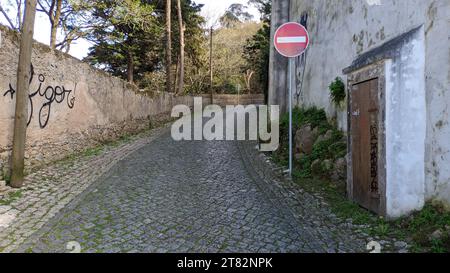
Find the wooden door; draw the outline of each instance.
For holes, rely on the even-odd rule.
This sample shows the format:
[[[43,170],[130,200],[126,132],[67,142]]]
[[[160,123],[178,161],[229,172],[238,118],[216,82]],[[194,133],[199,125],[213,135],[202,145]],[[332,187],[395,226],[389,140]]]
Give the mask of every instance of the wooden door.
[[[378,87],[378,79],[371,80],[353,85],[352,89],[351,108],[351,120],[353,179],[353,199],[362,206],[379,214],[380,204],[378,164],[379,158],[379,147],[378,143],[379,133],[379,127],[378,114],[379,110]]]

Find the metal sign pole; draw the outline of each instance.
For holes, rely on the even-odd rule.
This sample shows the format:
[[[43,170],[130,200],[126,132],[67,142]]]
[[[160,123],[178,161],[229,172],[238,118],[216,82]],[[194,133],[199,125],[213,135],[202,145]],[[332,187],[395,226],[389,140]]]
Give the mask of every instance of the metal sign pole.
[[[274,38],[274,45],[276,50],[283,56],[289,58],[289,69],[288,67],[289,86],[288,90],[289,94],[289,161],[289,175],[292,176],[293,170],[293,107],[292,103],[293,99],[292,85],[293,81],[293,74],[294,58],[303,54],[308,47],[309,43],[309,36],[308,32],[304,26],[295,22],[288,22],[279,27],[275,33]]]
[[[289,58],[289,86],[289,175],[292,176],[293,166],[293,122],[292,95],[292,70],[293,58]]]

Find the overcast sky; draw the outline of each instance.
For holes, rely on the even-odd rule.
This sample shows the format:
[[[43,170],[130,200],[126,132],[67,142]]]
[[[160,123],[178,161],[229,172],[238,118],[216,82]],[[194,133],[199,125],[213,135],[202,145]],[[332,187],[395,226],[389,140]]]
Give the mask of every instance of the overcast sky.
[[[231,4],[236,3],[247,5],[248,0],[194,0],[196,3],[205,5],[202,10],[202,15],[208,19],[208,26],[212,25],[225,11]],[[49,45],[50,35],[50,28],[48,20],[42,13],[38,13],[36,18],[35,27],[35,33],[34,38],[38,41],[45,44]],[[77,40],[71,47],[70,54],[80,59],[84,58],[87,54],[90,45],[87,41],[83,40]],[[259,13],[255,8],[251,7],[249,10],[251,14],[255,15],[255,19],[259,19]],[[7,25],[7,22],[0,13],[0,23]]]

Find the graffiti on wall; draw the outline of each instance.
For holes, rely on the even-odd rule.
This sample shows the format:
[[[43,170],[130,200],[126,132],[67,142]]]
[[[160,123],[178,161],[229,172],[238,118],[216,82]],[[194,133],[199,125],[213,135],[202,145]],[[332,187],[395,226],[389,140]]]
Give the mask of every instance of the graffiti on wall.
[[[371,181],[371,192],[374,193],[378,193],[379,189],[378,178],[378,126],[376,123],[371,125],[370,130],[370,156],[371,160],[370,164],[371,168],[370,167]]]
[[[36,76],[33,65],[31,65],[30,88],[28,97],[29,99],[29,107],[28,111],[29,113],[27,125],[29,126],[33,120],[37,98],[41,98],[42,104],[38,105],[38,121],[41,129],[44,129],[48,125],[51,115],[52,105],[66,103],[69,109],[73,109],[75,102],[75,94],[77,85],[75,82],[74,88],[69,90],[65,86],[51,85],[44,87],[45,77],[42,73]],[[12,101],[16,92],[10,82],[9,89],[2,95],[5,97],[9,95]],[[36,89],[32,91],[31,89],[31,85],[36,79],[38,85]]]

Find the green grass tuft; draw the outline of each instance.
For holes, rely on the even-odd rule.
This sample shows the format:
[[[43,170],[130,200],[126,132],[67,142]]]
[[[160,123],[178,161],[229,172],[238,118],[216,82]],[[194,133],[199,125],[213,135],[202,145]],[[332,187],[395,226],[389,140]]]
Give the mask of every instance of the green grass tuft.
[[[313,129],[318,128],[320,134],[324,134],[329,130],[333,131],[332,138],[315,144],[311,155],[301,157],[294,165],[293,179],[303,190],[322,196],[329,205],[332,212],[341,220],[352,219],[353,225],[360,225],[368,235],[379,238],[394,238],[412,243],[410,251],[415,252],[421,252],[446,253],[450,252],[450,213],[441,206],[428,203],[423,210],[408,217],[404,217],[395,221],[388,221],[364,209],[347,198],[345,183],[335,184],[326,177],[313,177],[310,166],[317,159],[323,160],[328,159],[332,160],[346,156],[347,151],[346,143],[343,138],[343,134],[336,129],[328,122],[325,112],[316,108],[304,109],[295,108],[293,116],[293,127],[295,132],[303,125],[310,124]],[[272,154],[273,161],[282,166],[288,166],[288,150],[287,146],[289,117],[285,114],[280,121],[280,149]],[[441,237],[433,239],[431,235],[437,231],[441,231]]]
[[[21,198],[23,194],[21,190],[18,190],[10,193],[6,196],[1,199],[0,200],[0,205],[6,205],[6,206],[10,205],[15,201]]]

